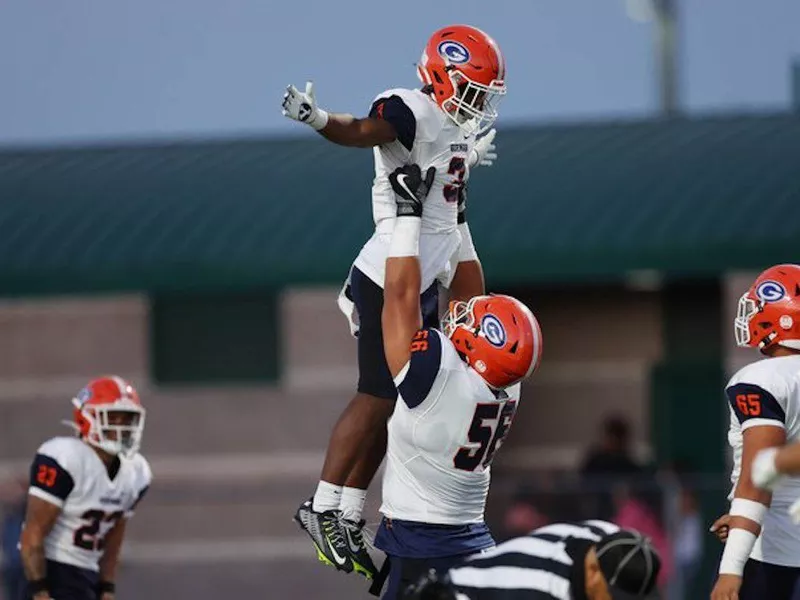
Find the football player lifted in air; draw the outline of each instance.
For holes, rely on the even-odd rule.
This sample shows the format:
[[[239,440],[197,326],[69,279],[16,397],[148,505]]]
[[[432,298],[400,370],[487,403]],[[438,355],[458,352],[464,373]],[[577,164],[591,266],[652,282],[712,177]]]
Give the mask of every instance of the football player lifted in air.
[[[396,212],[395,198],[388,177],[396,168],[413,162],[437,168],[421,226],[420,247],[421,279],[415,292],[420,298],[425,326],[438,326],[438,283],[449,289],[450,300],[465,300],[484,293],[483,275],[466,220],[464,187],[473,167],[491,164],[496,156],[493,143],[498,102],[506,92],[504,59],[496,42],[477,28],[457,24],[435,32],[427,43],[417,68],[422,89],[391,89],[377,96],[366,118],[326,112],[318,106],[311,83],[302,92],[290,85],[283,99],[283,115],[311,126],[331,142],[345,146],[373,148],[375,167],[372,196],[375,231],[356,257],[338,303],[350,320],[351,332],[357,336],[359,377],[356,393],[333,429],[316,494],[299,508],[294,518],[312,538],[320,560],[347,572],[355,571],[372,578],[376,570],[364,546],[361,517],[367,489],[385,455],[387,422],[398,394],[382,351],[381,320],[385,268]]]
[[[770,487],[774,474],[768,472],[770,459],[774,459],[774,450],[759,454],[763,450],[783,446],[786,441],[800,441],[800,266],[785,264],[772,267],[761,273],[747,292],[740,298],[735,323],[736,345],[757,349],[768,358],[747,365],[734,375],[726,388],[731,417],[728,438],[734,453],[732,500],[728,514],[713,525],[712,530],[727,536],[717,581],[711,596],[712,600],[755,600],[759,599],[790,600],[800,575],[800,528],[793,526],[789,512],[790,505],[800,496],[800,477],[786,477],[777,482],[771,492],[756,486]]]
[[[52,438],[40,446],[31,465],[27,510],[20,542],[21,555],[27,580],[26,600],[113,600],[115,593],[115,575],[127,521],[148,489],[152,477],[148,462],[138,453],[144,426],[145,411],[134,388],[119,377],[111,376],[92,380],[72,401],[74,407],[72,424],[78,436]]]
[[[381,512],[383,516],[374,544],[387,554],[388,578],[384,600],[399,600],[404,589],[431,568],[446,569],[477,552],[494,546],[494,541],[483,519],[490,482],[490,465],[507,434],[520,402],[520,383],[535,371],[542,354],[542,336],[538,322],[525,304],[506,295],[477,296],[466,301],[451,301],[441,330],[423,325],[417,292],[423,274],[420,259],[423,203],[436,177],[432,166],[424,176],[416,164],[398,168],[389,178],[397,195],[395,220],[386,263],[382,322],[385,356],[399,396],[388,426],[387,464],[383,479]]]

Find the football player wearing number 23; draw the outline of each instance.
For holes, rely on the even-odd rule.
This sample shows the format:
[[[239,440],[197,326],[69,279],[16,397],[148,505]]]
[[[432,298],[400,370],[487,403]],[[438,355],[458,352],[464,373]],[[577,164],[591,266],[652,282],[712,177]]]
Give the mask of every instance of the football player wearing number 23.
[[[313,498],[298,509],[295,519],[312,538],[320,560],[341,570],[373,577],[376,569],[363,545],[361,516],[366,490],[385,455],[387,424],[398,394],[383,353],[381,319],[386,260],[396,215],[396,202],[388,177],[395,169],[411,163],[436,169],[421,220],[420,255],[421,279],[414,293],[421,297],[421,312],[426,326],[438,326],[438,285],[448,289],[450,300],[466,300],[484,293],[483,274],[466,219],[466,183],[472,169],[492,164],[495,158],[494,129],[498,102],[506,92],[504,58],[496,42],[483,31],[466,25],[453,25],[435,32],[426,45],[417,69],[422,89],[391,89],[377,95],[366,118],[330,113],[319,107],[310,81],[303,92],[290,84],[283,98],[282,112],[287,117],[309,125],[330,141],[344,146],[373,148],[375,172],[372,188],[372,207],[375,231],[356,257],[339,298],[339,305],[350,321],[351,332],[357,336],[359,375],[357,393],[340,418],[331,435],[320,481]]]
[[[135,389],[126,381],[114,375],[93,380],[73,398],[73,420],[67,423],[75,429],[77,435],[52,438],[40,446],[32,463],[26,515],[20,541],[20,550],[27,580],[26,600],[113,600],[115,596],[115,576],[127,521],[150,486],[152,476],[149,464],[139,452],[144,423],[145,411]]]
[[[800,529],[792,522],[790,507],[800,494],[800,477],[775,478],[775,450],[789,441],[800,441],[800,266],[782,263],[765,270],[740,299],[735,324],[736,341],[739,346],[757,349],[768,358],[748,364],[733,376],[726,388],[730,409],[729,442],[733,449],[732,492],[727,524],[728,533],[716,583],[711,595],[712,600],[791,600],[800,576]]]

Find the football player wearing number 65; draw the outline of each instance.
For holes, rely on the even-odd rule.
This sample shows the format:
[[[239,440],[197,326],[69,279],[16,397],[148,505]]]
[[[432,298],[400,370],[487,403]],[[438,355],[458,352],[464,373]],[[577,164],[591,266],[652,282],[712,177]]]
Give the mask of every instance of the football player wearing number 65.
[[[389,178],[396,197],[397,211],[386,262],[382,327],[385,356],[399,396],[388,426],[387,460],[382,489],[382,520],[374,544],[388,555],[388,582],[383,600],[400,599],[403,590],[431,568],[447,569],[469,555],[494,546],[494,541],[483,519],[490,480],[490,465],[508,432],[520,401],[520,382],[530,376],[540,362],[543,340],[538,322],[526,306],[514,298],[501,295],[477,296],[466,301],[451,302],[441,330],[424,327],[420,314],[419,284],[421,277],[419,243],[424,201],[435,173],[432,166],[423,176],[417,164],[396,169]]]
[[[733,449],[734,464],[731,478],[733,487],[728,515],[713,525],[713,530],[723,535],[727,526],[727,537],[716,584],[711,595],[711,600],[791,600],[800,576],[800,528],[794,526],[789,513],[790,506],[800,495],[800,477],[786,477],[777,482],[771,481],[770,464],[773,452],[762,451],[800,440],[800,265],[782,264],[764,270],[740,299],[734,326],[737,345],[759,350],[767,358],[747,365],[732,377],[726,388],[730,411],[729,442]]]
[[[77,436],[52,438],[40,446],[31,465],[27,510],[20,542],[21,555],[28,583],[24,600],[113,600],[115,593],[115,575],[126,524],[149,487],[152,477],[148,462],[138,453],[144,425],[145,411],[134,388],[120,377],[110,376],[93,380],[73,398],[73,421],[66,422],[76,430]]]

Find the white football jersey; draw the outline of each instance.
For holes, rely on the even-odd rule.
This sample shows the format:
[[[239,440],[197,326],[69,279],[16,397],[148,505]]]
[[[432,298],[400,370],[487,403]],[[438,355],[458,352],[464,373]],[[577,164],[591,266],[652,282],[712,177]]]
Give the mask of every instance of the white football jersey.
[[[430,96],[418,90],[391,89],[376,97],[372,114],[393,123],[398,131],[398,140],[374,148],[375,176],[372,189],[372,202],[375,233],[362,249],[354,264],[378,285],[383,286],[385,265],[396,212],[396,204],[388,177],[396,168],[411,163],[419,164],[423,172],[430,166],[436,167],[437,174],[424,205],[420,245],[420,257],[422,276],[422,289],[427,289],[436,279],[448,286],[454,272],[456,256],[462,240],[456,224],[459,189],[466,183],[470,173],[469,156],[475,142],[475,135],[467,135],[444,113]]]
[[[120,465],[115,477],[111,480],[106,466],[92,447],[76,437],[55,437],[42,444],[38,450],[32,466],[29,494],[59,506],[62,510],[45,541],[46,559],[95,571],[99,571],[99,561],[103,552],[104,537],[119,519],[132,517],[135,506],[146,492],[153,478],[148,462],[139,453],[130,459],[120,458]]]
[[[800,442],[800,355],[763,359],[744,367],[732,377],[726,388],[730,410],[730,424],[728,439],[733,451],[734,464],[731,477],[733,488],[729,496],[731,500],[740,475],[743,440],[743,431],[753,426],[773,426],[785,429],[787,443]],[[771,505],[766,515],[760,535],[751,554],[752,559],[783,566],[800,567],[800,528],[792,523],[788,513],[789,506],[800,497],[800,477],[785,477],[778,485],[773,492]]]
[[[388,518],[434,524],[462,524],[482,522],[490,481],[490,462],[509,431],[520,397],[520,384],[496,393],[459,356],[451,341],[438,330],[426,329],[417,333],[410,361],[395,380],[400,396],[388,425],[387,462],[383,479],[383,501],[380,511]]]

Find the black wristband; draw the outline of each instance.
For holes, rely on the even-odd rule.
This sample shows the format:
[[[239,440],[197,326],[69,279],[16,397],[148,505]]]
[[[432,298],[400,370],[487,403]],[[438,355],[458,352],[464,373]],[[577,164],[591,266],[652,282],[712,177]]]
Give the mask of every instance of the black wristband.
[[[28,593],[33,596],[42,592],[48,591],[48,586],[46,578],[42,578],[34,581],[29,581],[27,585],[28,587]]]
[[[98,590],[100,594],[107,593],[115,594],[115,583],[108,581],[103,581],[101,580],[98,585]]]

